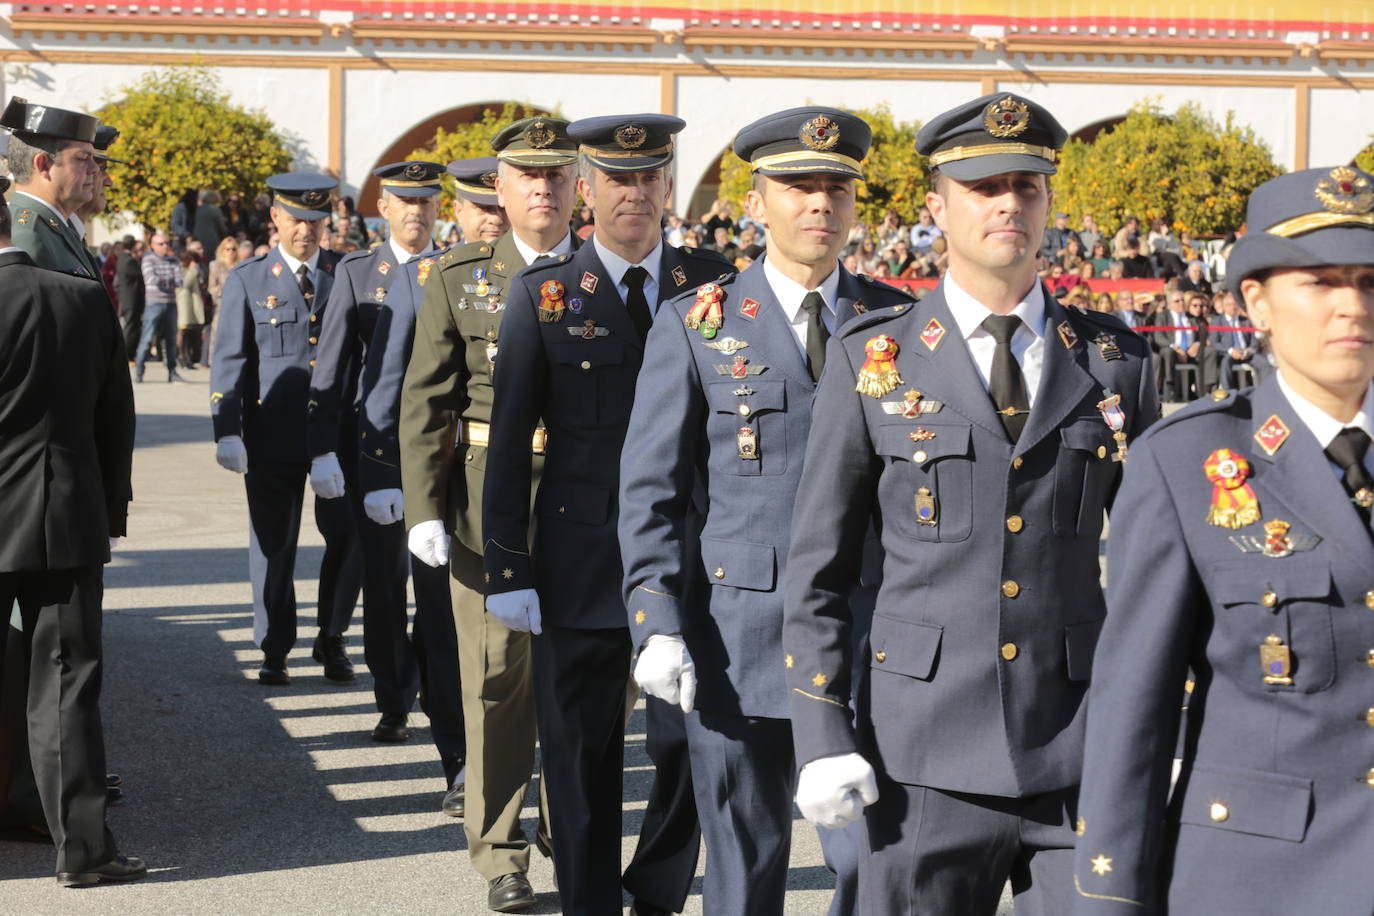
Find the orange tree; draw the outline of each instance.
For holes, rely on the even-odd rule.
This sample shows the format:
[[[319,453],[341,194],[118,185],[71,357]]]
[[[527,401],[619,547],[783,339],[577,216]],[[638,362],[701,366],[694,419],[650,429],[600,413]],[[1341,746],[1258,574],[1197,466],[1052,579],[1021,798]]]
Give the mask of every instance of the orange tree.
[[[414,150],[406,156],[406,160],[424,160],[443,163],[469,158],[494,155],[490,142],[491,138],[505,126],[522,118],[540,115],[558,116],[557,112],[548,112],[512,102],[507,102],[500,107],[486,107],[475,120],[455,125],[451,130],[439,126],[431,143]],[[452,214],[455,200],[455,187],[453,178],[445,173],[442,179],[442,190],[439,208],[440,214]]]
[[[1275,163],[1269,148],[1250,127],[1237,125],[1231,113],[1220,123],[1190,102],[1169,116],[1154,102],[1145,101],[1134,106],[1125,120],[1090,143],[1072,139],[1064,149],[1058,176],[1052,180],[1056,195],[1055,209],[1067,211],[1074,226],[1085,212],[1092,214],[1105,232],[1114,232],[1130,214],[1139,217],[1144,224],[1158,218],[1170,219],[1174,229],[1200,235],[1223,234],[1243,224],[1246,204],[1252,189],[1285,171]]]
[[[1359,168],[1369,172],[1374,172],[1374,136],[1371,136],[1371,142],[1365,148],[1358,153],[1354,160],[1354,165]]]
[[[113,186],[107,194],[112,210],[130,210],[145,227],[166,227],[178,198],[189,188],[239,192],[249,196],[263,188],[266,178],[290,168],[291,158],[285,140],[265,113],[234,106],[215,73],[203,65],[182,65],[151,71],[135,82],[112,92],[113,99],[94,113],[104,122],[119,128],[121,134],[109,153],[128,164],[110,163]]]
[[[929,168],[925,157],[915,151],[914,145],[920,122],[897,122],[887,104],[866,109],[847,109],[867,122],[873,130],[873,141],[863,166],[865,180],[859,183],[856,195],[856,219],[871,226],[880,225],[888,209],[896,210],[905,224],[914,223],[929,184]],[[738,211],[742,213],[745,194],[751,186],[749,165],[729,151],[722,163],[719,196],[735,203]]]

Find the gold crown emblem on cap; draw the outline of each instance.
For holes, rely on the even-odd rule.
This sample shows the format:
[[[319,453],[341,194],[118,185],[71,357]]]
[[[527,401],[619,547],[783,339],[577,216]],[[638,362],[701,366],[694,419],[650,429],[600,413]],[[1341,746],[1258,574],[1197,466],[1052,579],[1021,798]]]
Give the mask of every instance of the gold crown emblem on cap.
[[[426,168],[422,163],[416,162],[406,166],[404,173],[404,177],[411,180],[423,180],[426,176]]]
[[[839,125],[827,117],[822,115],[807,121],[802,125],[799,134],[800,141],[811,150],[824,151],[831,149],[839,142],[841,133]]]
[[[1027,104],[1008,97],[989,105],[984,114],[984,127],[991,135],[998,138],[1008,138],[1018,136],[1028,128],[1030,123],[1030,115]]]
[[[315,189],[303,191],[300,195],[300,199],[303,205],[307,207],[317,207],[324,203],[327,198],[327,194],[325,192]]]
[[[482,173],[480,179],[483,185],[494,189],[497,177],[497,172],[493,171]]]
[[[644,145],[647,138],[647,131],[644,127],[637,125],[624,125],[616,130],[614,137],[618,145],[624,149],[629,150],[637,149]]]
[[[1317,198],[1327,210],[1338,213],[1353,214],[1364,214],[1374,210],[1374,186],[1368,178],[1362,176],[1354,169],[1343,166],[1336,168],[1317,182],[1314,193]]]
[[[525,131],[525,138],[531,149],[544,149],[549,147],[554,143],[556,136],[555,131],[546,125],[542,120],[537,120]]]

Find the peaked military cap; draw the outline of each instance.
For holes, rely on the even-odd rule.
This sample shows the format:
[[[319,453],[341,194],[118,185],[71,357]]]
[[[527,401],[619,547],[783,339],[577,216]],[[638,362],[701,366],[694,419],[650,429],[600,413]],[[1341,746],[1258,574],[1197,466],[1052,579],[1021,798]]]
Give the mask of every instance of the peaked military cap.
[[[88,142],[93,142],[99,122],[93,115],[32,103],[20,97],[12,97],[0,117],[0,127],[7,128],[22,139],[42,137]]]
[[[1011,93],[1000,92],[981,97],[938,115],[923,125],[916,138],[916,150],[929,158],[930,166],[959,181],[969,181],[1012,172],[1031,172],[1051,175],[1057,173],[1056,160],[1067,138],[1067,132],[1047,109],[1030,100]]]
[[[498,160],[495,156],[469,158],[448,163],[447,172],[455,178],[457,195],[461,198],[486,206],[494,206],[498,203],[495,188]]]
[[[834,108],[810,106],[790,109],[766,116],[741,129],[732,144],[735,154],[749,163],[752,171],[772,176],[817,172],[831,173],[862,179],[861,161],[866,157],[871,142],[872,132],[868,124],[859,117]]]
[[[315,221],[325,218],[329,215],[332,193],[338,184],[336,179],[316,173],[293,172],[275,175],[267,180],[267,187],[274,192],[272,204],[301,219]]]
[[[498,159],[519,166],[534,168],[567,166],[576,162],[577,143],[568,136],[569,122],[560,118],[541,116],[518,120],[498,131],[489,142]]]
[[[1348,166],[1304,170],[1282,175],[1259,186],[1251,195],[1247,207],[1248,232],[1234,246],[1227,262],[1226,278],[1229,289],[1239,297],[1241,280],[1262,270],[1337,265],[1374,265],[1374,175]]]
[[[594,117],[579,120],[569,126],[568,133],[579,145],[579,151],[601,170],[611,172],[634,172],[658,169],[670,163],[674,154],[674,136],[686,126],[682,119],[670,115],[650,114],[633,114]]]
[[[373,175],[381,179],[380,184],[382,190],[402,197],[423,198],[437,195],[441,190],[440,177],[445,170],[442,164],[426,161],[406,161],[382,166],[374,170]]]
[[[120,135],[120,131],[111,125],[101,124],[97,129],[93,143],[94,151],[93,156],[96,160],[104,163],[113,162],[120,164],[128,164],[123,160],[119,160],[110,156],[105,152]]]

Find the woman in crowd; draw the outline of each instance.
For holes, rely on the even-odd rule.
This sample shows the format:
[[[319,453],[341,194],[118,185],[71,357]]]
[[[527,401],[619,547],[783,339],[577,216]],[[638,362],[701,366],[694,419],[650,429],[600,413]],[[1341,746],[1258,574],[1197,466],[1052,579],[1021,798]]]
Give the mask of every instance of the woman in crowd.
[[[241,233],[246,236],[249,230],[249,224],[248,217],[242,206],[242,196],[236,192],[230,192],[226,197],[221,209],[228,236],[238,237]]]
[[[1059,263],[1064,269],[1066,273],[1076,273],[1078,265],[1084,262],[1084,258],[1081,244],[1076,237],[1071,237],[1059,259]]]
[[[878,264],[883,260],[876,248],[872,237],[865,237],[859,244],[857,251],[859,268],[861,273],[871,275],[875,273]]]
[[[906,241],[907,233],[901,223],[899,214],[894,209],[888,209],[877,233],[878,241],[878,247],[883,250],[890,249],[897,241]]]
[[[243,247],[248,246],[248,256],[251,256],[251,243],[239,242],[232,238],[224,238],[216,250],[214,258],[208,267],[207,289],[213,309],[208,338],[205,342],[204,351],[207,355],[213,352],[214,335],[225,283],[231,269],[243,256]],[[208,358],[203,361],[207,368],[210,364]]]
[[[1281,913],[1368,914],[1374,897],[1374,822],[1366,815],[1374,778],[1369,750],[1374,714],[1374,543],[1370,522],[1374,475],[1374,175],[1343,167],[1299,171],[1269,181],[1255,191],[1248,204],[1249,233],[1236,244],[1226,282],[1267,337],[1278,368],[1254,389],[1214,394],[1160,421],[1129,446],[1129,464],[1114,506],[1108,550],[1108,610],[1094,658],[1075,856],[1076,913]],[[1170,787],[1184,690],[1191,691],[1176,786]]]
[[[1104,276],[1109,272],[1112,259],[1108,254],[1106,242],[1099,240],[1093,244],[1089,259],[1093,265],[1097,276]]]
[[[178,256],[183,269],[183,280],[176,293],[178,334],[177,345],[178,364],[185,369],[195,368],[195,361],[198,353],[200,332],[205,322],[204,305],[201,293],[201,267],[195,253],[187,248]]]

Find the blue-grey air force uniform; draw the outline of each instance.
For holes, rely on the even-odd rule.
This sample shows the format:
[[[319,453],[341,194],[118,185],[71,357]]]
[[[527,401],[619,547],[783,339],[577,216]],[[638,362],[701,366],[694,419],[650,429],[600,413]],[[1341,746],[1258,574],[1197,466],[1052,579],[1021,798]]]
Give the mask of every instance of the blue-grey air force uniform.
[[[683,324],[698,298],[689,292],[660,310],[641,371],[622,464],[620,534],[631,635],[637,651],[650,635],[684,634],[698,674],[697,710],[687,718],[698,807],[709,851],[705,891],[708,908],[751,914],[782,913],[790,843],[795,768],[782,656],[782,592],[789,535],[811,420],[811,401],[816,389],[797,337],[773,294],[761,259],[739,276],[721,281],[723,325],[711,339]],[[892,286],[853,276],[841,267],[833,314],[825,310],[827,323],[836,329],[861,312],[912,301]],[[840,912],[851,911],[855,877],[851,870],[836,897]],[[695,490],[707,505],[698,556]],[[821,831],[826,846],[852,839],[850,832]],[[858,850],[829,852],[826,858],[854,862]],[[739,822],[752,825],[746,837],[737,830]]]
[[[306,428],[311,457],[337,451],[358,526],[363,562],[364,649],[379,713],[407,715],[423,683],[425,711],[450,783],[460,772],[465,748],[461,707],[457,698],[456,638],[449,606],[446,573],[410,559],[403,523],[377,525],[362,509],[362,497],[371,491],[401,488],[395,426],[401,386],[413,338],[420,289],[416,267],[427,258],[435,264],[436,251],[400,264],[391,245],[384,243],[366,251],[351,252],[342,259],[322,327]],[[406,574],[412,575],[416,604],[414,644],[407,635]],[[451,697],[453,701],[434,702],[435,697]]]
[[[501,331],[483,501],[484,563],[488,594],[535,587],[540,597],[544,633],[533,641],[534,686],[561,899],[566,912],[600,914],[621,906],[620,869],[624,705],[631,650],[621,586],[623,575],[616,529],[620,457],[644,350],[626,307],[592,244],[585,244],[574,254],[529,267],[512,281]],[[664,245],[658,282],[660,300],[718,278],[731,269],[715,254]],[[541,417],[549,435],[543,474],[534,510],[538,518],[533,554],[526,550],[530,522],[530,441]],[[562,311],[553,322],[539,321],[540,287],[551,280],[562,284]],[[661,770],[684,762],[654,757]],[[650,744],[657,729],[649,722]]]
[[[309,462],[305,420],[319,331],[340,255],[323,249],[312,274],[313,297],[307,302],[278,247],[236,266],[229,274],[221,302],[212,371],[212,415],[215,439],[241,435],[249,458],[245,479],[250,519],[250,575],[253,587],[256,641],[267,656],[285,656],[295,643],[296,603],[293,576],[297,540]],[[353,512],[345,500],[315,500],[315,521],[326,542],[320,573],[318,622],[322,636],[339,636],[347,629],[362,583]]]
[[[1367,810],[1374,796],[1374,649],[1374,543],[1317,442],[1271,376],[1258,388],[1191,405],[1160,423],[1133,447],[1108,550],[1109,612],[1095,660],[1074,879],[1077,913],[1277,913],[1366,914],[1374,910],[1374,825]],[[1259,507],[1254,521],[1234,529],[1207,522],[1215,487],[1203,467],[1220,448],[1249,463],[1247,480]],[[1170,780],[1179,698],[1189,669],[1196,673],[1181,773],[1171,795]],[[1264,526],[1276,519],[1290,525],[1271,543]]]
[[[857,318],[832,342],[813,411],[813,423],[795,515],[807,521],[793,531],[783,637],[798,764],[858,750],[879,772],[880,799],[866,809],[869,850],[859,861],[865,912],[992,912],[1014,862],[1060,863],[1059,880],[1066,883],[1072,839],[1065,810],[1081,770],[1084,696],[1105,607],[1099,583],[1098,545],[1104,514],[1119,479],[1113,436],[1098,408],[1106,389],[1120,396],[1127,436],[1134,437],[1159,415],[1146,344],[1111,316],[1066,310],[1046,292],[1042,372],[1037,397],[1016,445],[1007,436],[939,287],[914,306],[898,305]],[[851,658],[849,591],[858,580],[864,536],[871,519],[878,521],[885,557],[866,659]],[[879,398],[857,392],[856,383],[878,336],[897,346],[895,365],[901,381]],[[1048,835],[990,842],[973,821],[983,811],[1011,811],[1023,825],[1040,822]],[[962,793],[971,838],[929,836],[935,808],[950,793]],[[856,717],[849,710],[850,681],[866,666],[870,681]],[[964,863],[928,879],[925,868]],[[1032,876],[1017,874],[1019,892]],[[977,888],[961,876],[977,872]]]

